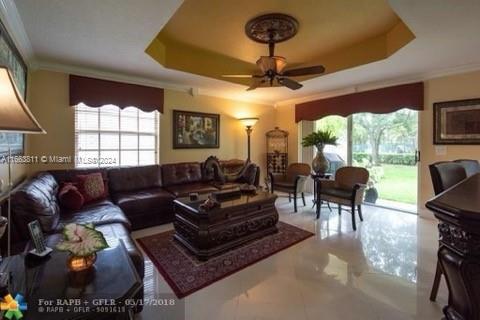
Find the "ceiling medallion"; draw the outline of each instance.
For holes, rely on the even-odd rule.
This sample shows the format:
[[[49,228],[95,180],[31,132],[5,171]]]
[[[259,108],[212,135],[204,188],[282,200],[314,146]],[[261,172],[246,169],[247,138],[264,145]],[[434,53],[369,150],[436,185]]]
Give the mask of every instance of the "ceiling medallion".
[[[276,13],[272,14],[267,14],[256,17],[247,22],[245,29],[245,33],[251,40],[262,43],[276,43],[288,40],[289,39],[296,35],[298,28],[298,21],[291,16],[285,14]]]

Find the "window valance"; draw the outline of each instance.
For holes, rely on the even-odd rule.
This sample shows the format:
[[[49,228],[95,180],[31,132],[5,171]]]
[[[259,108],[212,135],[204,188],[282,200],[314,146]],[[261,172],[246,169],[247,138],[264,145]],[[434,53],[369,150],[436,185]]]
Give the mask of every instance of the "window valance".
[[[396,111],[403,108],[407,108],[415,110],[423,110],[424,98],[424,86],[422,81],[416,83],[406,84],[344,95],[302,103],[295,106],[295,121],[298,122],[304,120],[314,121],[330,115],[348,116],[355,113],[365,112],[378,113],[388,113]]]
[[[115,105],[122,109],[131,106],[136,107],[143,111],[147,112],[156,111],[163,112],[164,98],[164,89],[145,86],[105,80],[72,75],[69,76],[70,96],[69,100],[71,107],[83,103],[91,107],[99,107],[110,104]]]

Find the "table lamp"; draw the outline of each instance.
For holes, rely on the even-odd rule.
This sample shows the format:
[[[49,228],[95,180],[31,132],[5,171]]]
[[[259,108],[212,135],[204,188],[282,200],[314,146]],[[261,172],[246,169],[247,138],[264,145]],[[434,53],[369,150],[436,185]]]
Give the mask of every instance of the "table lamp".
[[[250,137],[252,130],[253,132],[252,128],[256,123],[259,119],[257,118],[240,118],[242,119],[237,119],[245,126],[247,134],[247,146],[248,154],[247,161],[250,161]]]
[[[0,133],[35,133],[39,134],[46,133],[41,127],[27,106],[17,88],[11,73],[6,66],[0,66]],[[8,234],[7,247],[7,256],[11,255],[11,204],[10,197],[13,185],[12,181],[11,150],[8,137],[6,137],[8,152],[8,158],[7,162],[8,166],[7,205],[7,216],[8,222],[7,230]]]

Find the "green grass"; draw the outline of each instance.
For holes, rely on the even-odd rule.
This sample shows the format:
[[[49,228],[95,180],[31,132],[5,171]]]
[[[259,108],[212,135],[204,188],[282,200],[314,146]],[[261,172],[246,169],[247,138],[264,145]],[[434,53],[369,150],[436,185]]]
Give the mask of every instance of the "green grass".
[[[382,165],[384,175],[380,182],[376,186],[379,194],[379,198],[382,199],[412,204],[417,204],[417,166],[391,165]]]

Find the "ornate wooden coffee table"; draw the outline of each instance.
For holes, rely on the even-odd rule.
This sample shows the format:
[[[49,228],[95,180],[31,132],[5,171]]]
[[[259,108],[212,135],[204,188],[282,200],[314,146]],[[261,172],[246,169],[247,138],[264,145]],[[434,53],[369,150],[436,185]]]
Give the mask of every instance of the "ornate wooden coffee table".
[[[276,195],[261,191],[254,195],[248,195],[244,194],[239,197],[222,201],[218,207],[206,212],[198,209],[200,205],[206,199],[207,195],[203,195],[196,201],[192,201],[188,198],[179,198],[174,201],[175,209],[175,219],[174,224],[175,230],[174,239],[178,241],[201,260],[206,260],[213,256],[250,241],[277,232],[278,213],[275,206]]]

